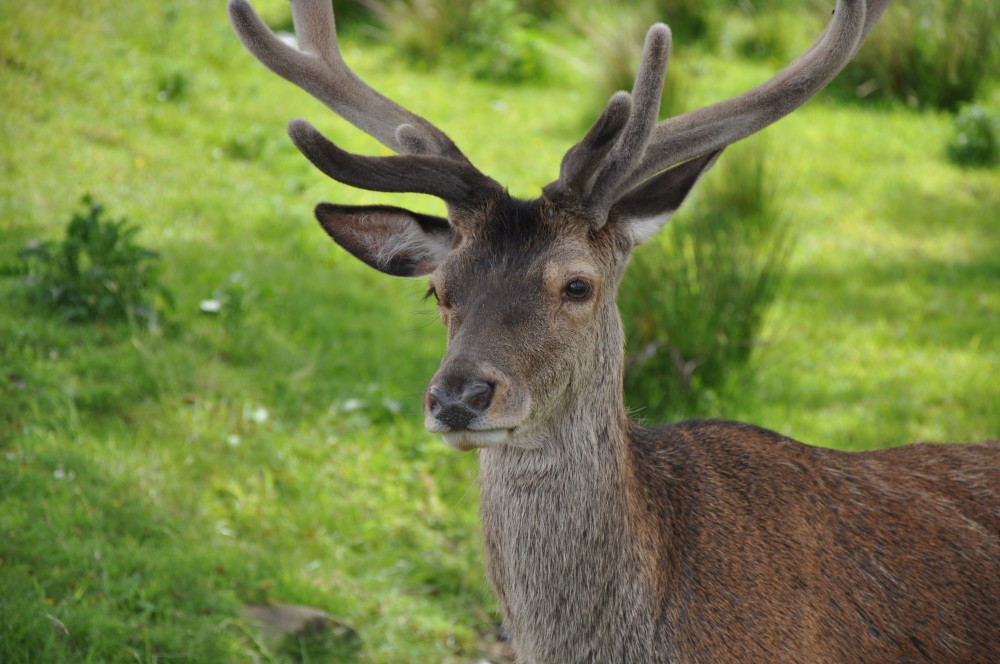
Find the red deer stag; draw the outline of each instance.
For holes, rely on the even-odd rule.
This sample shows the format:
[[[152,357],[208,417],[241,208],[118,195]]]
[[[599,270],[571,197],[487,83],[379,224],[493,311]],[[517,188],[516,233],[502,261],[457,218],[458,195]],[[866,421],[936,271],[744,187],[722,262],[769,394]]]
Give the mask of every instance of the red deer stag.
[[[298,50],[275,37],[245,0],[229,0],[230,18],[243,44],[262,64],[313,94],[342,117],[399,154],[372,158],[342,151],[301,118],[288,125],[293,142],[318,169],[337,181],[371,191],[427,193],[445,200],[447,219],[386,206],[352,207],[322,203],[315,210],[321,226],[344,249],[381,272],[408,277],[427,276],[448,334],[448,349],[425,394],[425,425],[459,450],[479,449],[482,521],[488,576],[504,611],[518,661],[524,664],[626,663],[980,663],[1000,663],[1000,444],[935,445],[919,444],[859,454],[810,447],[758,427],[721,421],[694,421],[648,429],[629,420],[623,404],[623,332],[614,297],[632,249],[659,230],[726,146],[782,118],[823,88],[852,57],[882,12],[887,0],[838,0],[831,22],[812,47],[770,81],[729,100],[658,122],[657,115],[672,35],[661,23],[650,28],[632,92],[613,94],[593,128],[563,158],[559,175],[534,202],[517,200],[474,166],[442,131],[368,87],[346,66],[339,52],[330,0],[291,0]]]

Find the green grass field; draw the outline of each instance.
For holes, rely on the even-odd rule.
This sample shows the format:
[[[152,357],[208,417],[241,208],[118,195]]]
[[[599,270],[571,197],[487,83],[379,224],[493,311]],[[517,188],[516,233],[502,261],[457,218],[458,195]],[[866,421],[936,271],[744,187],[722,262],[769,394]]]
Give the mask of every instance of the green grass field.
[[[418,196],[389,197],[344,188],[314,171],[283,133],[289,117],[308,117],[346,149],[375,154],[385,150],[255,63],[230,31],[223,1],[4,3],[0,23],[0,266],[15,265],[19,250],[32,239],[57,239],[85,193],[142,229],[137,241],[160,253],[164,282],[177,300],[157,331],[122,324],[69,326],[23,302],[13,277],[0,278],[0,662],[472,662],[498,619],[481,571],[474,455],[456,453],[422,430],[421,394],[442,353],[444,336],[420,283],[375,274],[334,246],[311,218],[315,202],[389,202],[439,214],[441,203]],[[764,133],[798,244],[746,388],[706,414],[754,422],[809,443],[855,450],[922,440],[956,441],[1000,437],[1000,171],[958,169],[945,159],[951,116],[899,106],[840,103],[822,96]],[[353,67],[376,87],[443,128],[482,170],[526,197],[557,176],[560,158],[593,118],[585,42],[565,28],[549,52],[554,73],[541,83],[513,86],[470,79],[461,69],[410,67],[391,49],[348,29],[342,48]],[[241,605],[281,601],[319,607],[358,629],[362,647],[350,654],[275,646],[239,616]],[[706,104],[766,79],[782,63],[731,59],[724,53],[679,48],[674,57],[688,65],[691,100]],[[287,23],[286,2],[258,2],[267,20]],[[224,303],[220,314],[201,313],[198,303],[215,296]],[[996,80],[985,101],[1000,106]],[[817,16],[806,14],[805,29],[816,29]]]

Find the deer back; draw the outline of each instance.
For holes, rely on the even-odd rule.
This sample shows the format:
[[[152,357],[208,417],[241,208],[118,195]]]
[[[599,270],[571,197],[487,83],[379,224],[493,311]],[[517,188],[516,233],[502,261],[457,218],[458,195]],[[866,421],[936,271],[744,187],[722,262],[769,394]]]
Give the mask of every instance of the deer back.
[[[854,453],[804,445],[764,429],[722,421],[695,421],[662,428],[635,430],[632,447],[640,492],[647,494],[661,553],[662,630],[684,661],[727,662],[828,662],[868,664],[904,662],[994,662],[1000,652],[1000,441],[961,445],[921,444]]]

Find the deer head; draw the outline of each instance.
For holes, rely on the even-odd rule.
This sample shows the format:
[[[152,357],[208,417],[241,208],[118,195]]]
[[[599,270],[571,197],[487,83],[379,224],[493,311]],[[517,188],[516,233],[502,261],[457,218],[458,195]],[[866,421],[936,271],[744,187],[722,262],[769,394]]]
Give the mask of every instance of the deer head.
[[[331,0],[291,0],[299,50],[287,45],[272,33],[245,0],[229,0],[230,18],[243,44],[262,64],[314,95],[342,117],[398,154],[386,157],[361,156],[342,151],[303,119],[292,120],[288,128],[292,141],[318,169],[341,183],[373,191],[430,193],[447,203],[447,219],[387,206],[352,207],[322,203],[315,210],[321,226],[343,248],[378,271],[402,277],[427,276],[448,334],[448,351],[425,393],[425,426],[459,449],[505,445],[527,448],[540,446],[572,404],[624,417],[621,395],[623,338],[614,296],[632,250],[662,227],[726,146],[762,129],[797,108],[825,86],[851,58],[885,6],[867,7],[864,0],[839,0],[832,21],[810,49],[771,80],[732,99],[659,122],[657,116],[671,44],[670,29],[659,23],[649,30],[632,91],[615,93],[593,127],[563,158],[558,179],[546,186],[537,201],[512,199],[501,185],[478,170],[442,131],[373,90],[348,69],[338,50]]]

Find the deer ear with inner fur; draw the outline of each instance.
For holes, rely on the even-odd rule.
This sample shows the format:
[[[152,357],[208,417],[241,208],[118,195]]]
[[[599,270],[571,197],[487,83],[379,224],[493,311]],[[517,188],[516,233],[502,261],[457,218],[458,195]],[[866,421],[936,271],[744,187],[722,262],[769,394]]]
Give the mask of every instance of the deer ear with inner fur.
[[[446,219],[412,212],[401,208],[388,206],[346,206],[322,203],[316,207],[315,214],[321,226],[340,246],[368,265],[386,274],[404,277],[420,277],[431,273],[452,249],[455,232]]]
[[[653,177],[628,192],[612,206],[610,217],[620,223],[627,224],[637,245],[647,241],[666,224],[683,202],[699,179],[713,166],[723,150],[719,149],[683,163]]]

